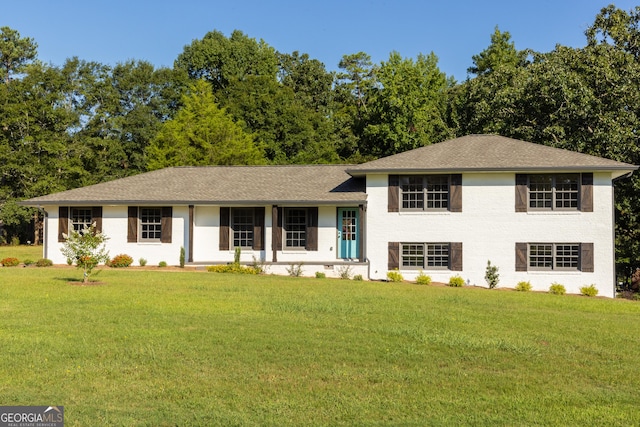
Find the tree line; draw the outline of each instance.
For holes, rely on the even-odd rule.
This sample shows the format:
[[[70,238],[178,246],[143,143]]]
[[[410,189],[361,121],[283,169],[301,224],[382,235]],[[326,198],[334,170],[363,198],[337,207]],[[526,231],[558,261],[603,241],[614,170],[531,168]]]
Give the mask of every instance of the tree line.
[[[550,53],[516,49],[509,33],[496,28],[486,49],[472,57],[467,79],[459,83],[439,69],[435,53],[405,59],[396,51],[378,65],[365,52],[343,55],[336,72],[328,71],[323,63],[300,52],[284,53],[237,30],[227,36],[215,30],[186,46],[171,68],[156,68],[148,62],[131,60],[112,66],[71,57],[61,65],[44,64],[37,58],[37,42],[8,27],[0,27],[0,219],[3,231],[0,242],[17,237],[23,242],[36,239],[42,222],[39,212],[16,205],[23,199],[176,165],[358,163],[472,133],[493,133],[640,165],[640,6],[627,12],[612,5],[603,8],[585,32],[585,47],[575,48],[558,45]],[[618,272],[627,279],[635,267],[640,267],[640,178],[637,174],[616,184],[616,228]]]

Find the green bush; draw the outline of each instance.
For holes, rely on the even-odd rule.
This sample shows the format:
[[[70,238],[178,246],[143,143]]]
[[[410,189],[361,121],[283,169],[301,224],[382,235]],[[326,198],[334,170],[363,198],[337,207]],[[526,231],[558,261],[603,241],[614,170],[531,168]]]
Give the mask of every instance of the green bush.
[[[1,260],[0,259],[0,264],[1,264],[5,267],[12,267],[16,266],[20,264],[20,262],[17,258],[13,257],[8,257]]]
[[[290,276],[294,277],[298,277],[302,276],[303,272],[303,271],[302,267],[303,263],[299,263],[297,264],[293,263],[288,267],[286,269]]]
[[[397,271],[389,271],[386,276],[387,276],[387,281],[392,282],[402,282],[404,279],[401,273]]]
[[[358,275],[354,275],[353,278],[354,281],[363,281],[363,276],[360,274],[356,274]]]
[[[181,268],[184,268],[185,262],[185,249],[182,245],[180,248],[179,259],[179,264]]]
[[[138,260],[140,266],[146,266],[147,262],[148,261],[144,258],[140,258],[139,261]]]
[[[499,268],[496,266],[491,264],[490,260],[488,260],[486,269],[485,278],[488,284],[490,289],[494,289],[498,285],[499,281],[499,276],[498,272]]]
[[[22,261],[25,266],[29,266],[34,264],[34,261],[30,259],[26,259]]]
[[[14,235],[11,239],[11,241],[10,245],[13,246],[18,246],[20,245],[20,241],[19,237],[15,236]]]
[[[420,271],[420,272],[416,279],[416,283],[420,285],[430,285],[432,281],[431,277],[428,275],[424,274],[424,272]]]
[[[167,265],[166,261],[160,261],[158,265],[158,267],[167,267]]]
[[[119,254],[109,261],[108,265],[113,268],[121,268],[128,267],[133,263],[133,259],[131,256],[124,254]]]
[[[549,293],[557,295],[563,295],[566,293],[566,289],[564,285],[553,282],[549,289]]]
[[[588,286],[586,286],[586,285],[580,288],[580,291],[582,295],[592,297],[597,295],[598,294],[598,290],[595,285],[596,284],[592,284]]]
[[[315,272],[315,277],[319,279],[322,279],[326,278],[326,274],[323,272]]]
[[[462,287],[465,285],[465,281],[464,280],[461,276],[457,275],[455,276],[453,276],[449,279],[448,286],[455,287]]]
[[[36,261],[35,265],[38,267],[48,267],[53,265],[53,262],[49,259],[43,258]]]
[[[516,285],[515,290],[518,291],[524,292],[528,292],[532,290],[532,286],[530,282],[528,281],[521,281]]]
[[[207,266],[207,272],[222,273],[251,274],[259,274],[258,270],[252,267],[244,266],[234,263],[230,264],[219,265]]]

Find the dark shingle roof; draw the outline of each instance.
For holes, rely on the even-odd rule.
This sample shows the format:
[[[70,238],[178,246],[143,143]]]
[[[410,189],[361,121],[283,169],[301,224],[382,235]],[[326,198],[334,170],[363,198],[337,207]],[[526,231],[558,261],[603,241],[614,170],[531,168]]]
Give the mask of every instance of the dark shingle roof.
[[[494,171],[555,171],[559,170],[610,171],[631,171],[637,169],[637,166],[589,155],[495,135],[470,135],[419,148],[348,168],[347,172],[354,176],[363,176],[367,173],[409,172]]]
[[[199,167],[172,167],[103,183],[29,199],[21,203],[30,206],[53,204],[104,204],[154,204],[161,203],[184,204],[214,204],[222,202],[230,204],[271,203],[311,203],[318,204],[362,202],[366,200],[364,179],[353,178],[345,172],[347,165],[308,165],[306,166],[221,166]]]

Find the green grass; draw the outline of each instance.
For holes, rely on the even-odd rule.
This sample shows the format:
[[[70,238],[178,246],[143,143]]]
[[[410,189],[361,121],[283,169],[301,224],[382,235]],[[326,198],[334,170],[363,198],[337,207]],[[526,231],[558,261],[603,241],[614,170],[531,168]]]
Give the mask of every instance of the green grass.
[[[37,261],[43,257],[43,247],[31,245],[32,246],[25,245],[13,246],[5,245],[0,247],[0,260],[9,257],[13,257],[18,258],[21,262],[26,259]]]
[[[82,276],[75,268],[0,268],[0,400],[3,405],[65,405],[65,426],[136,425],[144,426],[261,425],[635,425],[640,418],[639,332],[640,304],[631,301],[477,289],[267,276],[230,275],[201,272],[170,272],[105,269],[95,278],[105,284],[85,287],[67,284]]]

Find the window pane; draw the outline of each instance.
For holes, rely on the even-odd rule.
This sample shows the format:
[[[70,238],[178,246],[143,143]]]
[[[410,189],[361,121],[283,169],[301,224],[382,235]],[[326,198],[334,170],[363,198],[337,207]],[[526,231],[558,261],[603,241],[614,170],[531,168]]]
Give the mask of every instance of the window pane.
[[[402,267],[424,267],[424,244],[402,244]]]
[[[578,269],[579,255],[579,245],[575,244],[557,244],[555,253],[556,255],[555,268]]]
[[[402,205],[403,209],[423,209],[424,203],[423,180],[422,176],[409,176],[407,177],[403,177],[403,182],[401,186],[402,196]]]
[[[161,240],[161,208],[140,208],[140,224],[141,228],[140,235],[141,240]]]
[[[285,209],[285,216],[284,226],[285,230],[285,247],[300,247],[304,248],[306,245],[306,209]]]
[[[92,208],[72,208],[70,218],[73,230],[78,232],[82,230],[91,226],[92,218]]]
[[[529,267],[535,268],[552,269],[553,265],[553,245],[549,244],[531,244],[529,247]]]
[[[232,213],[233,247],[244,247],[249,248],[253,247],[253,232],[254,230],[253,209],[233,208]]]
[[[427,266],[432,267],[443,268],[447,268],[449,265],[449,243],[439,243],[437,244],[427,244]]]
[[[553,186],[553,176],[549,175],[531,175],[529,183],[529,208],[535,208],[550,209],[552,208]]]
[[[449,176],[427,176],[427,209],[448,209],[449,193]]]
[[[558,175],[556,178],[555,205],[556,208],[578,209],[578,174],[567,174],[565,175]]]

